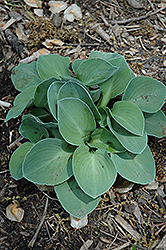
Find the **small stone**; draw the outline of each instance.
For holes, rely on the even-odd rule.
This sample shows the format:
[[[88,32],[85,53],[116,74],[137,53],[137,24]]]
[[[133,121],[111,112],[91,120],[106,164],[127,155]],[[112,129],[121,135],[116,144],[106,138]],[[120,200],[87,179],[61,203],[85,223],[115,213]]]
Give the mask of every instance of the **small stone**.
[[[158,186],[158,182],[154,182],[156,181],[150,183],[145,187],[149,190],[157,190]]]
[[[81,219],[79,219],[71,215],[70,216],[71,222],[71,226],[74,228],[79,229],[77,228],[81,228],[87,225],[88,223],[88,216],[87,215]]]
[[[34,9],[34,12],[37,16],[42,17],[43,17],[43,9]]]

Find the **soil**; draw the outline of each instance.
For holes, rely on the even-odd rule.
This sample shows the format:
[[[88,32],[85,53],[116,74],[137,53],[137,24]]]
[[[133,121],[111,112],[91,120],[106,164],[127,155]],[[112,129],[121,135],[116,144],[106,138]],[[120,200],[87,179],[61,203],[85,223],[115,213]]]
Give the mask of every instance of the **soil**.
[[[23,141],[19,140],[20,136],[18,130],[21,116],[6,123],[4,121],[9,108],[0,105],[0,143],[1,147],[0,156],[0,249],[11,250],[39,249],[76,250],[88,249],[92,250],[117,249],[130,249],[134,246],[138,249],[165,249],[166,241],[166,153],[166,138],[159,139],[149,136],[149,145],[156,162],[156,182],[158,186],[151,189],[145,186],[135,185],[132,190],[124,194],[119,194],[114,187],[103,196],[97,208],[88,216],[89,220],[88,225],[78,230],[71,227],[69,215],[61,206],[54,192],[42,191],[35,185],[24,179],[17,181],[11,177],[9,169],[9,160],[12,153]],[[61,55],[67,55],[73,60],[77,58],[86,58],[92,50],[97,50],[107,52],[117,52],[125,56],[128,63],[136,75],[144,75],[152,77],[160,81],[166,85],[166,23],[165,19],[166,7],[152,15],[151,13],[163,7],[164,3],[159,0],[154,1],[146,0],[139,1],[143,7],[137,9],[135,1],[118,0],[106,1],[81,1],[69,1],[68,4],[76,3],[82,8],[83,20],[71,22],[66,21],[59,27],[55,27],[50,17],[48,1],[42,1],[42,7],[45,17],[38,17],[34,14],[34,10],[26,5],[24,1],[0,1],[0,100],[12,103],[18,92],[14,87],[10,78],[12,68],[17,65],[20,61],[43,47],[42,41],[56,37],[64,42],[63,46],[53,46],[49,53],[57,53]],[[6,215],[6,207],[15,200],[19,202],[20,206],[24,211],[24,216],[21,222],[15,222],[8,219]],[[21,19],[3,31],[4,24],[11,19],[12,12],[19,14]],[[34,242],[30,242],[37,230],[43,217],[44,208],[48,201],[48,205],[44,221]],[[19,40],[16,34],[19,22],[28,40]],[[97,32],[93,26],[96,22],[100,23],[103,31],[111,38],[109,42],[106,36]],[[137,241],[131,232],[130,227],[142,236]],[[119,216],[127,222],[127,229],[118,220]],[[162,109],[166,114],[166,105]],[[62,11],[60,17],[64,16]]]

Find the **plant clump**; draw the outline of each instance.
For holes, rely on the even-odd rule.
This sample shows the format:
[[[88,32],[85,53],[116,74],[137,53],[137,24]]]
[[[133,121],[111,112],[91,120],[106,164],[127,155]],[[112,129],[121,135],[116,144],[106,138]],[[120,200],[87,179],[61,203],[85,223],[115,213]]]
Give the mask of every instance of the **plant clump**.
[[[36,61],[29,64],[20,64],[13,69],[11,78],[15,88],[21,92],[15,97],[14,105],[7,114],[6,121],[20,115],[26,108],[31,107],[29,113],[22,116],[19,132],[27,141],[17,148],[11,157],[9,165],[12,177],[17,180],[23,177],[34,183],[42,185],[52,185],[64,209],[73,216],[80,219],[95,209],[99,202],[102,194],[109,190],[114,183],[118,174],[130,182],[141,184],[147,184],[155,180],[155,163],[150,149],[147,143],[149,135],[161,138],[166,135],[166,117],[161,110],[166,96],[166,87],[159,81],[150,77],[140,76],[136,77],[128,65],[124,57],[117,53],[104,53],[97,51],[93,51],[87,60],[77,59],[72,64],[73,78],[69,69],[70,59],[55,54],[40,56]]]

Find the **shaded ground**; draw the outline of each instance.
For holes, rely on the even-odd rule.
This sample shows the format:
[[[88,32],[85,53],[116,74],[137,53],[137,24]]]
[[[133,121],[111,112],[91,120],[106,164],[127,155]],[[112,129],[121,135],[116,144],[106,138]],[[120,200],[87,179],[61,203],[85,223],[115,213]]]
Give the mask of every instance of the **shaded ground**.
[[[1,147],[0,160],[0,249],[29,249],[28,245],[35,234],[42,218],[45,205],[48,198],[47,213],[43,224],[33,245],[33,249],[64,249],[68,250],[89,249],[101,250],[108,249],[131,249],[133,245],[137,245],[136,249],[158,249],[165,249],[164,238],[166,243],[166,195],[166,171],[165,166],[166,150],[166,139],[149,138],[149,145],[155,158],[157,175],[156,180],[158,185],[151,190],[146,187],[135,185],[131,191],[125,194],[118,194],[113,188],[103,196],[96,210],[89,215],[89,222],[87,226],[75,231],[70,225],[69,215],[63,210],[54,193],[44,193],[31,183],[25,180],[15,181],[10,177],[8,162],[13,151],[20,145],[18,129],[21,118],[13,119],[7,123],[3,122],[9,109],[0,105],[0,126],[1,132],[0,143]],[[83,15],[83,21],[67,22],[59,27],[55,27],[51,20],[45,19],[50,17],[47,1],[43,1],[42,7],[45,17],[38,17],[33,14],[33,9],[26,6],[23,1],[0,1],[0,100],[12,103],[17,93],[10,80],[11,69],[19,63],[19,61],[31,55],[39,49],[44,47],[42,41],[56,37],[64,42],[63,46],[53,46],[49,53],[57,53],[70,56],[71,60],[78,58],[86,58],[92,50],[99,50],[107,52],[117,52],[123,54],[136,75],[144,75],[152,77],[166,84],[166,6],[160,0],[152,1],[142,1],[143,8],[135,9],[125,1],[115,1],[75,1],[81,7]],[[6,207],[16,199],[25,212],[23,220],[19,223],[8,220],[6,216]],[[19,14],[21,18],[8,28],[3,30],[4,25],[12,18],[12,12]],[[16,34],[20,23],[27,39],[20,40]],[[103,31],[111,38],[108,42],[107,36],[93,27],[94,23],[100,23]],[[127,224],[125,229],[124,222],[120,223],[123,218]],[[86,243],[89,247],[80,248]],[[73,1],[67,1],[72,5]],[[144,16],[141,20],[136,20]],[[164,106],[162,111],[166,111]]]

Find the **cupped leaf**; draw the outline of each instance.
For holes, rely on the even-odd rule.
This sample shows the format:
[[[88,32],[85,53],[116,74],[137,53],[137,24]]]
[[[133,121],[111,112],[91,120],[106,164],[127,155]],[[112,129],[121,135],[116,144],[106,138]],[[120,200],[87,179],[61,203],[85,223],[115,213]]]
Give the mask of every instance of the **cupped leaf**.
[[[110,114],[110,112],[109,108],[102,106],[103,107],[99,107],[99,111],[101,115],[101,121],[99,123],[101,127],[106,127],[107,125],[107,118]]]
[[[20,147],[15,150],[10,159],[9,166],[11,176],[16,180],[18,180],[22,178],[23,177],[22,166],[24,159],[26,155],[30,150],[34,144],[29,142],[25,142],[25,143],[20,146]]]
[[[61,140],[52,138],[49,138],[42,140],[35,144],[26,156],[23,165],[23,173],[24,177],[30,181],[38,184],[55,185],[56,185],[65,181],[71,177],[73,173],[72,172],[71,157],[74,150],[74,148],[70,146],[65,142]]]
[[[30,115],[24,115],[22,118],[22,124],[21,128],[24,132],[26,136],[31,142],[35,143],[42,139],[50,137],[48,132],[42,124],[36,121],[35,117],[29,114]]]
[[[72,68],[75,74],[77,73],[78,68],[80,65],[84,60],[82,59],[78,59],[74,60],[74,62],[72,64]]]
[[[58,82],[53,82],[49,87],[47,93],[47,98],[49,109],[51,113],[56,120],[58,119],[57,116],[57,95],[59,90],[63,84],[63,82],[61,81],[56,81]]]
[[[138,136],[131,133],[126,130],[121,126],[114,120],[113,119],[111,120],[108,116],[107,118],[107,122],[108,126],[111,131],[119,141],[125,149],[129,151],[134,154],[140,154],[145,148],[147,144],[147,135],[145,131],[143,135],[144,136]]]
[[[81,100],[87,104],[89,106],[93,113],[97,121],[99,121],[101,120],[101,116],[92,99],[86,87],[86,86],[81,85],[75,82],[69,81],[66,84],[62,85],[63,86],[59,89],[58,96],[58,100],[63,99],[68,97],[72,97],[77,98]]]
[[[95,209],[99,202],[101,198],[100,196],[95,199],[92,198],[84,193],[80,188],[74,178],[75,177],[71,177],[68,181],[66,181],[63,183],[54,187],[55,189],[55,191],[60,202],[64,209],[70,214],[79,219],[83,218],[86,215],[90,213]]]
[[[98,101],[100,97],[101,93],[101,89],[99,86],[98,88],[90,91],[90,94],[94,102]]]
[[[105,128],[98,128],[92,133],[90,142],[88,142],[88,145],[91,147],[95,147],[99,149],[105,149],[109,152],[113,153],[122,152],[126,150],[124,148],[113,134],[113,133],[109,131]]]
[[[104,58],[115,67],[118,67],[118,69],[115,74],[112,75],[109,79],[105,81],[100,84],[100,88],[102,89],[102,97],[100,102],[100,106],[106,106],[109,102],[111,98],[115,97],[123,92],[131,79],[134,77],[134,74],[128,65],[125,59],[122,55],[115,55],[114,57],[108,54],[100,53],[94,53],[95,57],[102,58]]]
[[[123,96],[123,100],[126,100],[136,104],[142,111],[149,113],[154,113],[158,111],[162,106],[165,100],[166,96],[166,87],[162,83],[155,79],[145,76],[140,76],[132,79],[129,84]]]
[[[113,107],[110,113],[114,120],[118,123],[124,128],[130,132],[137,135],[141,135],[142,136],[144,132],[144,127],[145,125],[143,113],[141,111],[138,107],[137,105],[128,101],[120,101],[115,103],[114,103]]]
[[[84,144],[84,140],[85,141],[89,138],[90,132],[94,130],[96,127],[95,119],[93,114],[92,112],[86,103],[79,99],[70,97],[69,98],[65,98],[58,101],[58,122],[59,130],[64,139],[69,143],[73,145],[79,145]]]
[[[89,56],[89,58],[100,58],[110,62],[112,59],[117,59],[115,58],[121,57],[121,55],[117,53],[106,53],[98,51],[92,51]]]
[[[41,82],[37,87],[34,95],[34,103],[36,107],[39,107],[48,108],[47,95],[47,91],[49,87],[54,81],[57,82],[61,80],[54,78],[56,77],[51,77],[53,78],[50,78]]]
[[[28,88],[24,90],[24,91],[17,95],[15,99],[13,105],[14,103],[14,105],[9,111],[6,117],[5,122],[6,122],[12,118],[15,118],[21,114],[27,106],[31,100],[33,100],[34,95],[36,86],[32,86]]]
[[[37,86],[42,80],[38,74],[36,67],[36,62],[33,62],[28,64],[26,63],[21,64],[15,67],[14,68],[12,71],[11,78],[15,88],[20,91],[22,91],[31,86]]]
[[[137,155],[126,152],[118,154],[114,154],[112,155],[112,159],[116,167],[119,174],[124,178],[132,182],[140,184],[147,184],[154,181],[155,175],[155,163],[151,152],[148,146],[147,146],[142,153]]]
[[[36,108],[34,109],[29,113],[32,115],[39,118],[40,119],[42,120],[40,121],[47,122],[54,122],[55,120],[50,113],[49,113],[44,109],[40,108]]]
[[[164,113],[160,110],[158,112],[150,114],[151,113],[144,113],[145,119],[145,131],[146,131],[148,135],[154,136],[160,138],[166,136],[166,117]]]
[[[113,66],[112,64],[102,59],[98,58],[94,59],[93,58],[85,61],[80,64],[77,70],[77,78],[86,85],[90,86],[99,84],[105,81],[111,77],[113,75],[114,75],[118,68],[118,67]]]
[[[41,120],[39,119],[41,118],[32,116],[32,120],[33,118],[38,124],[39,122],[39,126],[43,126],[48,132],[49,133],[49,137],[54,138],[60,139],[63,140],[63,138],[60,134],[58,128],[58,124],[54,122],[49,122],[45,123]],[[23,137],[28,139],[28,138],[25,131],[23,124],[21,124],[19,128],[19,132]],[[29,116],[31,115],[30,113]]]
[[[80,147],[75,150],[73,157],[73,161],[72,161],[74,177],[83,191],[88,195],[93,198],[95,198],[104,193],[112,186],[116,178],[117,174],[115,167],[111,159],[107,153],[107,151],[103,149],[100,149],[94,152],[90,151],[89,147],[85,146],[86,145],[81,145]]]
[[[69,67],[70,61],[69,57],[63,57],[59,55],[53,54],[48,54],[50,55],[45,55],[39,56],[38,60],[37,61],[37,69],[38,73],[43,80],[53,77],[60,78],[60,76],[69,76],[70,74],[68,67]]]

